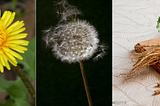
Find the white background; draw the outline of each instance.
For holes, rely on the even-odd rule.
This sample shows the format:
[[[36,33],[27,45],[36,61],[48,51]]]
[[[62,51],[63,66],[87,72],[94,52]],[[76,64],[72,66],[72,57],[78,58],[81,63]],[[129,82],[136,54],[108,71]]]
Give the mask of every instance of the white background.
[[[112,36],[112,50],[113,55],[112,60],[113,60],[112,69],[112,98],[113,102],[118,101],[124,101],[130,106],[160,106],[160,94],[155,96],[153,96],[154,92],[154,90],[159,89],[157,86],[157,82],[160,82],[160,74],[158,74],[151,66],[149,69],[147,68],[139,75],[132,77],[120,76],[121,73],[127,72],[131,70],[133,64],[134,64],[131,60],[129,55],[130,51],[134,50],[134,46],[139,42],[155,38],[160,37],[160,34],[156,28],[157,22],[160,15],[160,0],[113,0],[112,3],[112,28],[113,26],[112,31],[113,31]],[[120,106],[120,104],[112,104],[115,106]]]

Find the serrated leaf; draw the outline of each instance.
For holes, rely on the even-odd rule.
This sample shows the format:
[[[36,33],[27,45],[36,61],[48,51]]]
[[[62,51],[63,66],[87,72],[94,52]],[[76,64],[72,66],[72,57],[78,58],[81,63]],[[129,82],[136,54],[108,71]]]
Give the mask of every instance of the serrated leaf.
[[[35,37],[31,39],[28,46],[27,45],[28,51],[27,49],[26,53],[20,54],[23,58],[23,60],[18,60],[17,58],[18,63],[20,63],[24,65],[24,69],[23,70],[27,71],[27,76],[30,80],[31,79],[35,80],[35,69],[36,71],[35,66],[35,38],[37,37]]]

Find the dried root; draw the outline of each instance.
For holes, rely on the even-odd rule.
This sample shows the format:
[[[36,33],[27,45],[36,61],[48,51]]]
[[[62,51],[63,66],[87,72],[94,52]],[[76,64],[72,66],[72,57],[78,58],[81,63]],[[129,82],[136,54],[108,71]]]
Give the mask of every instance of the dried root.
[[[160,94],[160,89],[154,91],[155,93],[155,95]],[[160,83],[157,83],[158,86],[160,86]]]
[[[154,65],[158,63],[159,61],[160,63],[160,47],[154,46],[154,48],[150,50],[148,50],[144,52],[140,53],[136,53],[134,50],[131,54],[134,60],[135,58],[137,61],[133,66],[133,68],[127,73],[123,73],[119,75],[125,75],[129,76],[135,73],[137,74],[141,74],[139,73],[142,72],[145,67],[148,66]]]
[[[148,66],[155,65],[159,62],[160,64],[160,46],[159,44],[157,45],[150,45],[152,46],[146,45],[140,47],[153,47],[153,49],[148,50],[141,53],[136,53],[134,50],[131,54],[133,58],[131,59],[135,59],[137,60],[135,64],[134,64],[132,69],[127,73],[123,73],[119,75],[125,75],[129,76],[135,73],[137,74],[141,74],[139,73],[142,72],[145,67]],[[157,93],[158,94],[160,94],[160,89],[154,91],[156,96]],[[159,87],[160,85],[160,83],[156,83],[158,84]]]

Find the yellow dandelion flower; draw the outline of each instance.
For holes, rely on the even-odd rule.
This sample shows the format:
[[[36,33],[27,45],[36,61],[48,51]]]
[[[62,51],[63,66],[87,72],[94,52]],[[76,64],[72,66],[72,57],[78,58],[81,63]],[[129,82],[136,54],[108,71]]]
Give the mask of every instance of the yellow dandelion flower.
[[[15,58],[15,57],[21,60],[24,58],[16,52],[23,53],[25,52],[23,51],[27,51],[27,48],[23,46],[27,46],[29,42],[30,41],[22,40],[23,37],[24,39],[27,35],[27,33],[20,33],[22,32],[27,28],[23,27],[24,25],[23,21],[17,21],[11,25],[10,25],[14,19],[15,17],[15,12],[5,11],[1,18],[0,19],[0,70],[3,74],[4,70],[4,66],[9,70],[11,69],[9,63],[10,63],[15,66],[17,66],[17,62]],[[1,10],[0,12],[0,17],[1,15]]]

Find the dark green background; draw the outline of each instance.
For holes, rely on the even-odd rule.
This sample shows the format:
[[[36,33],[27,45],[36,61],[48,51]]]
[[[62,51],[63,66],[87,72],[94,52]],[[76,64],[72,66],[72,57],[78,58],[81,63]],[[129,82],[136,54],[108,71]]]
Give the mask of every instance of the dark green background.
[[[57,16],[54,12],[54,2],[51,0],[37,0],[37,35],[36,33],[37,39],[37,106],[88,106],[88,104],[84,86],[79,65],[79,63],[70,64],[66,63],[62,63],[61,61],[56,59],[51,50],[51,48],[46,48],[42,38],[43,35],[42,30],[49,28],[51,26],[55,26],[58,22]],[[92,61],[92,58],[89,60],[83,62],[87,78],[93,104],[95,106],[107,106],[111,104],[112,92],[111,85],[112,77],[112,48],[111,44],[112,38],[112,1],[110,0],[68,0],[69,4],[71,4],[75,6],[82,11],[83,15],[78,18],[88,20],[88,22],[96,28],[99,34],[99,38],[101,42],[105,42],[110,47],[107,51],[107,55],[102,59],[96,62]]]

